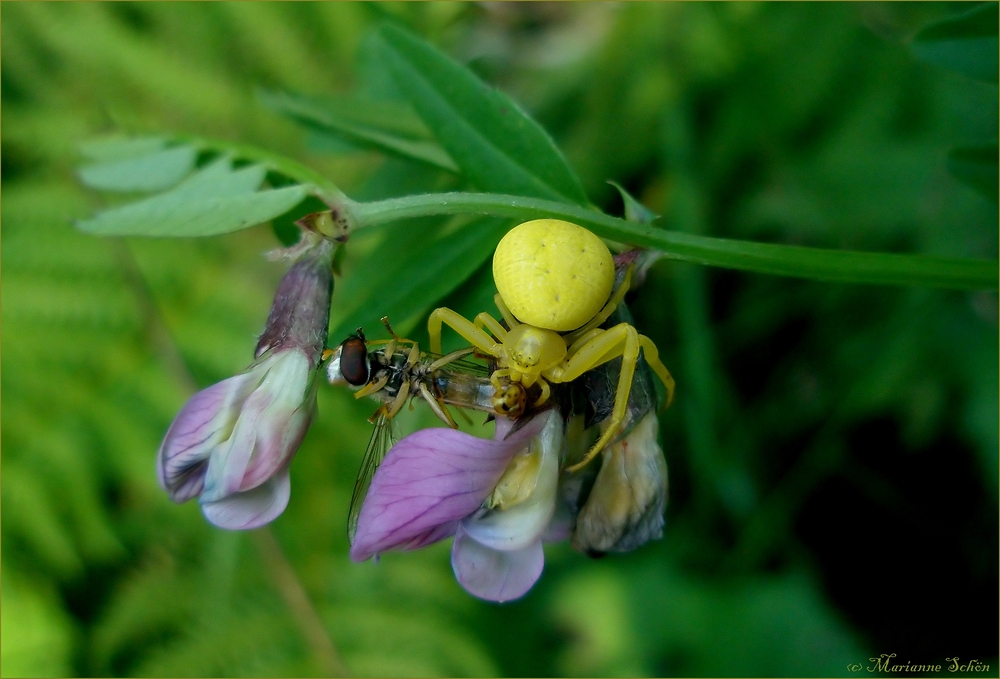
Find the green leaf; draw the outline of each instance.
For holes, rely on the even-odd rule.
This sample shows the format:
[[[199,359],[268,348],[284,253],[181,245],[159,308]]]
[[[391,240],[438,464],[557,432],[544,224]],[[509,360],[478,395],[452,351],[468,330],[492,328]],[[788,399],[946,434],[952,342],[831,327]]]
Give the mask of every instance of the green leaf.
[[[1000,194],[1000,173],[997,168],[1000,163],[1000,145],[995,141],[990,143],[957,147],[951,150],[948,155],[948,171],[964,183],[980,192],[994,202],[998,202],[998,194]]]
[[[90,219],[77,222],[78,228],[85,232],[101,235],[169,236],[181,237],[217,235],[254,226],[285,213],[304,199],[307,194],[306,186],[296,185],[274,190],[258,191],[266,173],[264,166],[255,165],[233,170],[229,159],[223,158],[204,168],[168,192],[107,210]]]
[[[310,186],[310,192],[318,191],[319,197],[327,197],[335,199],[343,195],[338,188],[319,172],[289,157],[251,145],[204,137],[179,135],[174,140],[194,145],[200,152],[224,155],[261,165],[268,171],[281,175],[297,183],[315,186],[315,191]]]
[[[166,149],[168,140],[163,137],[156,136],[132,138],[119,136],[112,136],[87,141],[80,144],[79,149],[82,155],[86,158],[93,161],[106,162],[135,158],[150,154]]]
[[[419,161],[452,172],[458,172],[457,165],[438,143],[433,140],[430,132],[410,107],[390,102],[378,102],[356,98],[316,97],[280,92],[260,91],[257,96],[265,106],[312,128],[342,136],[355,145],[372,148],[407,159]]]
[[[355,265],[355,275],[346,276],[336,293],[335,310],[342,311],[330,335],[330,342],[339,342],[358,327],[368,328],[377,333],[381,316],[388,316],[396,331],[406,333],[410,331],[410,321],[422,315],[440,299],[463,284],[491,254],[506,230],[507,220],[479,219],[456,228],[452,225],[446,225],[435,230],[416,229],[412,223],[403,223],[384,230],[383,240],[369,255]]]
[[[114,191],[157,191],[166,189],[174,185],[182,179],[194,168],[196,157],[196,150],[188,145],[156,151],[146,155],[102,162],[81,168],[78,173],[81,180],[84,184],[93,188]]]
[[[168,194],[187,199],[199,199],[220,196],[234,196],[252,192],[258,189],[265,178],[266,170],[262,165],[247,166],[234,171],[230,159],[223,157],[211,163],[189,178]]]
[[[542,128],[503,93],[487,86],[471,72],[422,40],[395,26],[385,26],[380,29],[382,53],[393,72],[398,85],[404,90],[420,116],[471,182],[482,189],[587,204],[587,199],[579,181],[552,140]]]
[[[625,212],[625,218],[627,221],[645,224],[649,224],[656,220],[659,216],[652,212],[625,190],[621,185],[614,181],[607,181],[617,189],[623,200]]]
[[[963,14],[934,23],[922,29],[914,38],[911,48],[916,56],[926,62],[958,72],[977,80],[992,83],[998,83],[998,50],[1000,46],[998,39],[998,26],[1000,22],[1000,5],[994,1],[975,8]]]

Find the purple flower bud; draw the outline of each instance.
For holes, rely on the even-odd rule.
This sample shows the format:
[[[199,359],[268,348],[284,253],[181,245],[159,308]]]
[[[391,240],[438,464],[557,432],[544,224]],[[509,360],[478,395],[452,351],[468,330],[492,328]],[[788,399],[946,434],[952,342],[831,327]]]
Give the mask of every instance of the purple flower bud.
[[[333,284],[331,261],[336,244],[328,240],[322,240],[303,253],[280,282],[267,321],[265,329],[258,342],[254,355],[256,360],[270,350],[300,349],[304,351],[313,369],[319,364],[326,341]]]
[[[255,352],[256,360],[244,372],[198,392],[183,407],[168,430],[158,452],[158,479],[173,500],[180,503],[199,495],[205,517],[216,526],[229,529],[249,529],[268,524],[286,508],[290,492],[288,467],[314,416],[317,389],[316,371],[325,344],[333,282],[330,266],[334,244],[322,240],[305,251],[281,281],[266,326]]]

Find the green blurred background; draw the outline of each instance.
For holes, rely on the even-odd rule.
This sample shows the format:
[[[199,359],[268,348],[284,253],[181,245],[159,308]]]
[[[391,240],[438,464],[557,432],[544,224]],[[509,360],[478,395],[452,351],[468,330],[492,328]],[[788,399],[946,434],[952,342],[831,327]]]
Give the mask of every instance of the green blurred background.
[[[193,133],[241,141],[291,155],[327,174],[352,197],[368,199],[457,186],[455,178],[300,128],[256,103],[256,88],[393,96],[366,56],[364,35],[381,20],[403,22],[515,98],[553,134],[598,206],[621,215],[621,200],[605,180],[614,178],[679,231],[823,247],[997,258],[997,204],[948,174],[948,149],[997,137],[997,87],[917,61],[907,43],[921,26],[969,8],[960,4],[248,3],[5,3],[2,9],[2,393],[2,675],[436,676],[849,675],[848,665],[888,652],[899,662],[942,664],[951,656],[998,666],[998,303],[996,294],[817,283],[659,262],[630,305],[678,381],[677,403],[660,418],[672,485],[665,538],[630,554],[591,560],[561,544],[548,545],[544,577],[523,600],[498,607],[471,598],[453,581],[446,544],[359,565],[347,560],[346,511],[374,406],[333,388],[321,387],[320,416],[293,463],[291,506],[268,530],[243,535],[210,528],[194,503],[174,506],[156,484],[153,458],[164,430],[190,393],[246,367],[283,267],[260,256],[278,243],[270,227],[209,239],[101,239],[78,234],[71,225],[106,203],[74,179],[79,141],[112,131]],[[390,277],[404,232],[391,226],[351,242],[334,297],[333,328],[359,303],[377,319],[379,292],[408,283]],[[493,293],[485,267],[441,303],[461,310],[482,311]],[[396,328],[420,337],[418,308]],[[403,421],[404,431],[431,422],[419,409]],[[363,264],[375,261],[382,277],[366,282]]]

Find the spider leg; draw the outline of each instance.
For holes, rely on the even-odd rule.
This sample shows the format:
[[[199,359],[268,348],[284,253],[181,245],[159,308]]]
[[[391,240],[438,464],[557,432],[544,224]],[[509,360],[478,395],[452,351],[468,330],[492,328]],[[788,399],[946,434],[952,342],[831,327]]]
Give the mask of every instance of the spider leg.
[[[512,314],[499,293],[494,296],[494,301],[504,320],[511,330],[521,324]]]
[[[647,337],[639,334],[638,339],[646,361],[660,379],[666,389],[666,394],[661,410],[666,409],[673,401],[675,389],[675,382],[669,371],[660,360],[658,356],[658,350],[652,341]]]
[[[541,394],[534,404],[535,407],[539,407],[548,401],[551,394],[551,390],[547,381],[540,376],[537,382],[541,390]]]
[[[496,392],[501,392],[504,388],[500,380],[501,377],[507,377],[509,380],[511,371],[505,367],[494,371],[490,376],[490,381]]]
[[[554,370],[547,376],[558,382],[566,382],[574,380],[582,374],[620,355],[623,359],[618,381],[612,414],[607,422],[602,434],[580,462],[567,468],[569,472],[577,471],[589,462],[606,447],[617,432],[625,417],[636,364],[640,348],[639,336],[635,328],[625,322],[594,336],[585,343],[578,345],[576,350],[558,370]]]
[[[580,348],[588,342],[601,335],[605,331],[598,328],[594,328],[575,339],[572,343],[568,343],[567,355],[571,356],[577,352]]]
[[[477,328],[485,328],[501,343],[506,341],[507,332],[492,316],[485,312],[482,312],[475,317],[474,324]]]
[[[595,331],[586,342],[578,342],[574,345],[575,350],[567,352],[567,356],[562,364],[543,372],[544,377],[555,383],[563,383],[572,381],[580,377],[583,373],[593,369],[614,358],[623,354],[623,346],[629,329],[635,330],[628,323],[622,323],[609,329]]]
[[[441,336],[442,324],[446,324],[476,348],[491,356],[498,357],[502,345],[498,343],[484,331],[453,310],[443,307],[434,310],[428,318],[428,333],[430,337],[430,348],[432,353],[440,354],[442,350]]]
[[[620,304],[623,300],[630,287],[633,266],[629,265],[621,284],[598,314],[583,326],[565,336],[567,345],[571,345],[577,342],[605,322]]]

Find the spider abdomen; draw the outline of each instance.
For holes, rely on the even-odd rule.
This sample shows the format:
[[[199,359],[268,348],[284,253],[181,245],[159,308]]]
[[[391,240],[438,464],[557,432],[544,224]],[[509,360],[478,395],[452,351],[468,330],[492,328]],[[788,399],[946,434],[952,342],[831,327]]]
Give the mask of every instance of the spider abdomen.
[[[497,247],[493,261],[493,274],[499,293],[513,315],[523,323],[559,332],[573,330],[585,324],[599,312],[610,296],[614,281],[614,264],[609,250],[597,236],[584,228],[561,220],[541,219],[523,223],[506,234]]]

